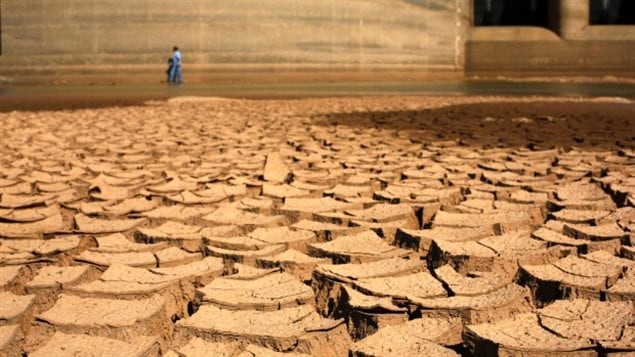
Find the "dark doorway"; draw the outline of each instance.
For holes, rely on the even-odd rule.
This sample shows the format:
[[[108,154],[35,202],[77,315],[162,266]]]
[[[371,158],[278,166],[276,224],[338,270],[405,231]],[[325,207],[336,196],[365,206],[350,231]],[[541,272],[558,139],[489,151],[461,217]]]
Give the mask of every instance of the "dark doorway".
[[[635,25],[635,1],[631,0],[590,0],[590,16],[589,23],[592,25]]]
[[[533,26],[548,27],[549,23],[549,11],[548,0],[474,0],[474,26]]]

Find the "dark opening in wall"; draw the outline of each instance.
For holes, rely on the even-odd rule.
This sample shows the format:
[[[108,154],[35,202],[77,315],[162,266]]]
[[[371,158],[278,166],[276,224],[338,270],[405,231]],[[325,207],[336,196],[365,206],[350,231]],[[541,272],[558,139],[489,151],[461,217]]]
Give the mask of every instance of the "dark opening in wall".
[[[549,27],[549,7],[548,0],[474,0],[474,26],[532,26]]]
[[[635,25],[635,0],[590,0],[590,17],[589,21],[591,25]]]

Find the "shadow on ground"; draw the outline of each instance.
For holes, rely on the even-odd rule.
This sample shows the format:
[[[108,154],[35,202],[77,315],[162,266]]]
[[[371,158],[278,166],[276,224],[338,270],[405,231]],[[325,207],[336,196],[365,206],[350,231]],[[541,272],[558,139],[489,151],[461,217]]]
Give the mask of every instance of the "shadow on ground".
[[[445,141],[457,142],[461,145],[486,148],[501,147],[527,147],[540,148],[563,147],[575,147],[592,149],[631,148],[635,145],[635,103],[626,103],[591,101],[586,102],[544,101],[535,102],[514,102],[463,104],[450,105],[439,108],[405,111],[379,111],[327,114],[316,119],[320,125],[341,125],[350,127],[369,128],[407,132],[412,142],[431,143]]]

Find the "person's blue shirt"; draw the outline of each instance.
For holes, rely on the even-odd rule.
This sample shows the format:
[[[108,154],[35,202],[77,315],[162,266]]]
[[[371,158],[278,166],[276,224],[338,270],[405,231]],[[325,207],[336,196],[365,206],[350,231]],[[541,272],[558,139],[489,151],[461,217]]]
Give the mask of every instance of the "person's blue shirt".
[[[181,54],[179,50],[175,51],[174,51],[172,59],[175,66],[180,66],[181,64]]]

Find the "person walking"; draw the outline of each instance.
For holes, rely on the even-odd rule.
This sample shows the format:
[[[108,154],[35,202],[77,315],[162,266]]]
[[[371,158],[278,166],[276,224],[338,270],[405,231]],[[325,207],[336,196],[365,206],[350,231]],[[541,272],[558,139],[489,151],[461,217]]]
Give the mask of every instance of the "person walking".
[[[181,67],[182,61],[181,54],[178,47],[176,45],[173,49],[172,62],[172,66],[169,78],[169,84],[175,84],[180,85],[183,83]]]

